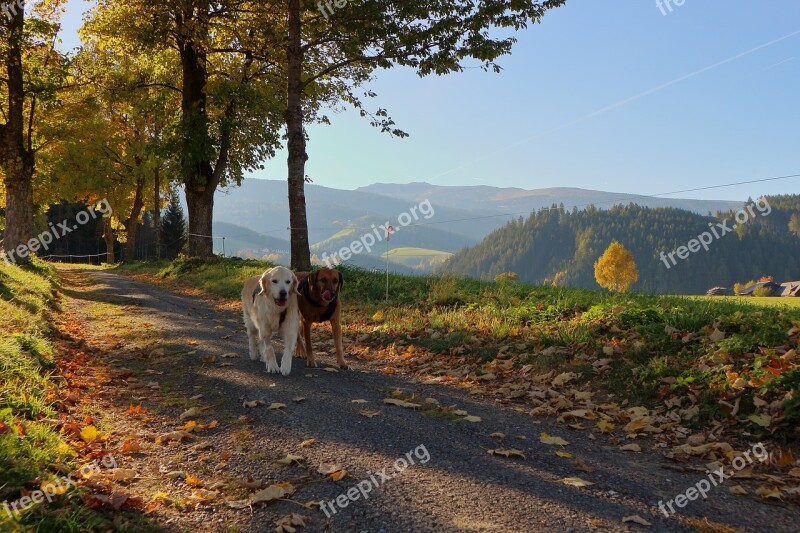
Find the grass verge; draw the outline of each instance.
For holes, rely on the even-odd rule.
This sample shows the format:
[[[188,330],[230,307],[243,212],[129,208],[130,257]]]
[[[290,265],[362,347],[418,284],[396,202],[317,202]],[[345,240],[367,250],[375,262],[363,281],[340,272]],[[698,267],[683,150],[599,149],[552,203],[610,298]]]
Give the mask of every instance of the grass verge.
[[[626,293],[617,294],[579,289],[487,282],[459,278],[392,275],[389,284],[390,302],[385,301],[385,274],[344,267],[345,326],[351,351],[387,360],[386,372],[407,371],[436,375],[461,385],[486,386],[494,394],[505,394],[509,400],[538,398],[536,388],[519,380],[530,372],[539,376],[568,374],[571,385],[589,387],[601,398],[620,406],[644,405],[661,415],[677,417],[681,431],[697,431],[717,425],[749,439],[771,439],[796,447],[800,436],[800,360],[795,351],[800,341],[800,308],[789,306],[767,306],[738,299],[711,299]],[[237,300],[243,280],[271,266],[264,262],[217,259],[207,262],[194,260],[126,265],[122,269],[161,281],[170,280],[227,300]]]

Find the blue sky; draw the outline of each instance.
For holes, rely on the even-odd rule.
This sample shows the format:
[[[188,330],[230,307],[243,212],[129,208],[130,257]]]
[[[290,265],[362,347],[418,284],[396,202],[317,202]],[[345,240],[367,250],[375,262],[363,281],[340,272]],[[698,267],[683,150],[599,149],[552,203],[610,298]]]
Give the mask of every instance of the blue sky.
[[[649,194],[800,173],[800,1],[782,0],[755,3],[745,0],[689,0],[663,15],[653,0],[568,0],[567,5],[549,13],[540,24],[518,34],[519,41],[512,55],[502,59],[503,72],[497,75],[476,69],[444,77],[420,78],[408,68],[380,71],[371,87],[380,96],[369,105],[384,108],[411,137],[399,140],[380,133],[353,112],[332,115],[333,126],[311,126],[307,172],[316,184],[349,189],[377,182],[403,183],[421,181],[444,185],[487,185],[524,188],[569,187]],[[788,180],[691,193],[677,196],[738,200],[765,194],[800,193],[800,177]],[[86,4],[80,0],[71,0],[65,20],[64,47],[78,45],[74,33]],[[286,179],[285,151],[254,177]]]

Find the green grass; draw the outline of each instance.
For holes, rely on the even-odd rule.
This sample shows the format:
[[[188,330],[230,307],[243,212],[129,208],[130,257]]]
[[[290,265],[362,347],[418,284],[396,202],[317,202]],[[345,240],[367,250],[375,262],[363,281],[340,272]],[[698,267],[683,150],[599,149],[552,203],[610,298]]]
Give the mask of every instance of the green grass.
[[[0,425],[4,424],[0,437],[0,501],[15,502],[22,496],[22,489],[35,490],[40,486],[37,480],[63,476],[53,465],[77,466],[74,462],[75,454],[59,433],[45,419],[58,417],[53,407],[50,392],[62,386],[53,357],[55,347],[52,341],[51,317],[57,310],[54,296],[57,284],[54,270],[45,264],[37,262],[23,267],[0,262],[0,342]],[[11,518],[0,507],[0,531],[102,531],[111,529],[112,523],[102,514],[86,507],[74,488],[50,504],[37,504],[16,519]],[[139,523],[139,518],[125,517]]]
[[[390,250],[388,253],[389,260],[398,263],[411,267],[415,266],[426,260],[435,259],[442,259],[452,257],[452,253],[442,251],[423,248],[409,247],[401,247]],[[385,251],[380,257],[385,260],[388,254]]]
[[[717,300],[723,300],[729,302],[754,306],[778,307],[795,308],[800,308],[800,298],[796,297],[759,297],[737,296],[694,296],[691,298]]]
[[[692,391],[702,400],[699,421],[704,423],[719,415],[718,399],[736,394],[731,375],[754,384],[741,391],[741,417],[754,413],[753,396],[769,401],[800,396],[800,369],[775,368],[786,346],[797,346],[799,335],[788,336],[787,331],[800,324],[800,309],[795,304],[777,305],[781,299],[664,296],[494,282],[449,277],[390,275],[389,300],[385,301],[385,274],[341,266],[344,277],[343,298],[348,333],[373,350],[389,349],[398,339],[444,357],[455,354],[478,363],[493,360],[503,349],[517,357],[518,365],[531,364],[545,372],[549,370],[579,372],[582,380],[631,404],[660,405],[667,379],[667,392],[683,396]],[[127,265],[123,269],[170,278],[218,297],[238,299],[243,280],[271,266],[265,262],[214,259],[208,263],[194,260]],[[797,439],[792,424],[782,423],[771,435],[743,419],[742,423],[755,435],[786,440]],[[610,374],[594,376],[590,362],[608,357],[612,360]],[[800,401],[784,401],[785,420],[800,420]],[[712,342],[709,338],[715,326],[725,333],[725,339]],[[609,356],[603,350],[617,344],[621,350]],[[548,347],[559,349],[548,353]]]

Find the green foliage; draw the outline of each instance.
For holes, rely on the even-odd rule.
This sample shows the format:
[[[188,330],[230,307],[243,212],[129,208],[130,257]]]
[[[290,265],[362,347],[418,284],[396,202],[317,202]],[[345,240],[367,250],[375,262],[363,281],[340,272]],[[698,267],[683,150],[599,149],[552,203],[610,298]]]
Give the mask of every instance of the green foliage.
[[[697,215],[683,210],[668,208],[644,208],[634,204],[602,210],[592,207],[579,211],[567,211],[556,206],[538,211],[521,223],[515,220],[490,234],[478,245],[455,254],[442,268],[442,272],[491,280],[500,273],[512,271],[518,273],[521,281],[593,288],[597,286],[594,277],[594,262],[614,240],[624,242],[627,249],[635,256],[639,277],[632,290],[659,293],[703,294],[712,286],[732,287],[737,280],[756,279],[766,272],[773,273],[777,282],[797,280],[796,264],[800,264],[800,239],[788,230],[789,218],[800,210],[800,195],[767,197],[772,210],[768,217],[759,212],[742,227],[742,236],[728,234],[712,241],[709,251],[701,249],[684,260],[676,260],[677,264],[667,268],[659,256],[662,251],[667,254],[709,230],[709,225],[733,217],[732,213],[719,214],[720,218]]]
[[[167,259],[175,259],[182,250],[188,241],[187,228],[187,224],[181,203],[176,193],[173,193],[161,220],[161,240],[163,253]]]

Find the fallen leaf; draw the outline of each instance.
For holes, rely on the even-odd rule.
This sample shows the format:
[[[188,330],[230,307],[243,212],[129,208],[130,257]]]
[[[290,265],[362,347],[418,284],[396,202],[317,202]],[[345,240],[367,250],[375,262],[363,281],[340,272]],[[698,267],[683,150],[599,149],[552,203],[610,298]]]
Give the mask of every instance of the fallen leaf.
[[[641,446],[635,443],[631,443],[621,447],[620,449],[624,451],[641,452]]]
[[[503,456],[507,458],[518,457],[526,460],[526,457],[522,451],[515,449],[490,449],[486,451],[491,455],[498,455]]]
[[[82,440],[87,443],[91,443],[98,439],[101,435],[95,426],[91,425],[86,427],[81,430],[80,435]]]
[[[645,526],[651,526],[652,524],[643,518],[637,515],[632,515],[630,516],[626,516],[622,518],[622,523],[631,522],[636,523]]]
[[[563,458],[572,458],[573,456],[571,453],[563,451],[558,451],[557,450],[556,455]]]
[[[392,398],[386,398],[383,403],[387,404],[396,405],[405,408],[409,408],[413,409],[421,407],[419,404],[412,403],[404,400]]]
[[[501,432],[496,432],[491,434],[488,436],[492,438],[503,439],[505,436],[505,434]]]
[[[306,400],[306,398],[304,397],[296,397],[292,398],[292,401],[296,403],[300,403]]]
[[[766,414],[756,415],[749,415],[748,420],[760,426],[765,428],[769,428],[771,424],[772,420],[771,416]]]
[[[540,441],[545,444],[552,445],[564,446],[569,444],[567,441],[560,437],[556,436],[552,436],[545,432],[540,432]]]
[[[740,485],[736,485],[729,487],[729,493],[735,495],[746,495],[747,493],[746,489]]]
[[[354,399],[356,400],[351,400],[351,403],[360,404],[364,403],[368,403],[368,401],[363,399]]]
[[[573,464],[575,469],[581,471],[589,473],[594,472],[595,468],[590,466],[586,464],[584,460],[580,458],[576,458]]]
[[[311,521],[311,517],[297,514],[295,513],[291,513],[284,516],[275,522],[277,526],[276,533],[295,533],[298,527],[304,527]]]
[[[781,490],[777,487],[770,487],[762,486],[757,489],[756,492],[757,495],[764,499],[773,498],[778,499],[782,499]]]
[[[270,410],[275,410],[282,409],[286,407],[286,404],[275,402],[273,403],[271,403],[269,407]]]
[[[475,423],[483,421],[480,417],[472,415],[465,416],[467,417],[462,418],[462,420],[470,422],[474,422]]]
[[[589,486],[594,484],[594,483],[586,481],[580,478],[574,477],[567,477],[569,478],[564,478],[560,480],[564,484],[577,487],[584,487]]]
[[[316,438],[310,438],[303,441],[299,444],[299,447],[306,447],[312,445],[316,440]]]
[[[178,430],[160,435],[156,439],[156,444],[160,444],[165,443],[172,441],[176,441],[180,442],[185,438],[192,438],[191,433],[182,430]]]
[[[136,477],[136,471],[133,469],[120,468],[116,468],[110,471],[110,476],[112,480],[117,481],[128,481]]]
[[[381,411],[375,410],[364,409],[364,410],[359,411],[359,415],[360,414],[365,417],[372,418],[381,414]]]
[[[288,466],[294,463],[295,464],[299,465],[305,460],[303,456],[296,455],[289,453],[282,459],[276,461],[274,463]]]
[[[261,400],[255,400],[251,401],[244,401],[243,403],[243,407],[248,408],[254,408],[260,406],[265,405],[265,402]]]
[[[197,407],[193,407],[183,412],[179,417],[180,420],[185,420],[189,418],[195,417],[201,414],[202,414],[202,410]]]

